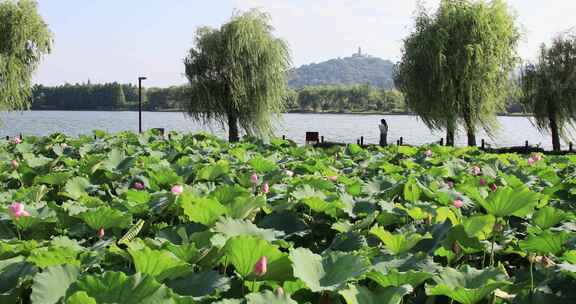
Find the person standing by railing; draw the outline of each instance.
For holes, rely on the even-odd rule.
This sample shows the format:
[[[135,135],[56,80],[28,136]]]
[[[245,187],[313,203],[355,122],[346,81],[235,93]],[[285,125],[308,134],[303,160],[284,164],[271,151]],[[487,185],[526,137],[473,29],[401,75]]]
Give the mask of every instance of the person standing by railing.
[[[387,146],[387,141],[388,125],[385,119],[382,119],[381,122],[380,126],[379,124],[380,132],[380,146]]]

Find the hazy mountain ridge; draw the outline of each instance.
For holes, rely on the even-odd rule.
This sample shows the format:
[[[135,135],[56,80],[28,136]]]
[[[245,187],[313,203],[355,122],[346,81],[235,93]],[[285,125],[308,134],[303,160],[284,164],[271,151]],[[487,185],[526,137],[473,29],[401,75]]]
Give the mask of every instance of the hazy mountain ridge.
[[[307,86],[339,84],[349,85],[354,84],[368,84],[382,88],[393,88],[393,73],[394,63],[388,60],[363,54],[360,52],[349,57],[333,59],[318,63],[313,63],[299,67],[293,70],[289,82],[290,87],[297,89]]]

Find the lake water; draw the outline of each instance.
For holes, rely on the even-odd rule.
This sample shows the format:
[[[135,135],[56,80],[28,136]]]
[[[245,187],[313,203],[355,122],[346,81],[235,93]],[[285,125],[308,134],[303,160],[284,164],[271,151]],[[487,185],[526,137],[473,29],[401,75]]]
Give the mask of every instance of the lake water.
[[[284,114],[278,124],[276,135],[280,136],[285,135],[289,138],[299,143],[303,143],[306,131],[316,131],[325,137],[326,141],[353,143],[363,135],[366,143],[379,143],[379,132],[378,125],[381,118],[385,118],[389,125],[389,143],[395,143],[398,138],[402,136],[405,144],[418,145],[437,141],[444,136],[444,132],[431,132],[416,116],[400,115],[367,115],[345,114]],[[27,112],[0,113],[0,119],[3,123],[0,127],[0,136],[13,136],[21,133],[25,135],[46,135],[59,132],[74,136],[81,134],[90,134],[93,129],[99,129],[111,132],[126,130],[138,131],[138,112],[58,111],[31,111]],[[551,149],[551,140],[549,135],[541,135],[526,117],[499,117],[501,129],[494,139],[490,139],[483,133],[477,135],[478,142],[483,138],[493,146],[522,146],[527,139],[531,144],[538,144],[547,149]],[[187,118],[183,113],[167,112],[143,112],[143,125],[144,129],[157,127],[184,132],[208,131],[222,137],[226,136],[226,132],[216,125],[204,126]],[[462,146],[466,144],[466,137],[461,131],[457,136],[456,144]]]

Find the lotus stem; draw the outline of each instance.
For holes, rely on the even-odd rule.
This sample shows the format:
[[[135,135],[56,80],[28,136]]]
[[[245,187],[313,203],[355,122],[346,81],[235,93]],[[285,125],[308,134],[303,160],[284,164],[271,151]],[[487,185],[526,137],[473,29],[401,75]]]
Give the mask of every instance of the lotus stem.
[[[530,292],[532,296],[534,293],[534,282],[533,269],[533,265],[534,265],[532,261],[530,261]]]

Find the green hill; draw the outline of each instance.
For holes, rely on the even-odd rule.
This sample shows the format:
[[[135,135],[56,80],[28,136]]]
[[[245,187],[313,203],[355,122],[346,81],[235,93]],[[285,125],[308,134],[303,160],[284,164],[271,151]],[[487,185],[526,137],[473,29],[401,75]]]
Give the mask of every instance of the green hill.
[[[298,89],[307,86],[325,85],[334,84],[370,84],[377,87],[384,88],[393,88],[393,80],[392,76],[394,64],[391,61],[363,54],[359,52],[349,57],[333,59],[319,63],[314,63],[302,66],[293,70],[289,82],[290,87]]]

